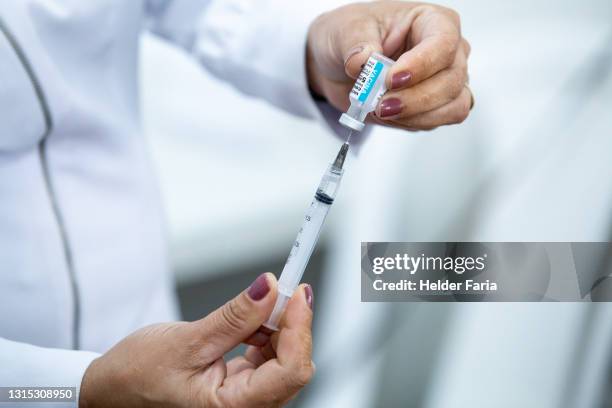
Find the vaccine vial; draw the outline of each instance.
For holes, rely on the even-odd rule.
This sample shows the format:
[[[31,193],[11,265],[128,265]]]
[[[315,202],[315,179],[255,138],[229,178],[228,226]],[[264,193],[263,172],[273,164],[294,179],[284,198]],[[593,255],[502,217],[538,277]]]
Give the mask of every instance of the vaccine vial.
[[[370,112],[374,111],[382,96],[387,90],[385,83],[385,79],[390,68],[393,65],[394,61],[378,53],[373,53],[363,67],[350,93],[350,106],[347,112],[342,114],[338,122],[348,128],[359,132],[363,130],[365,126],[364,122],[366,117]]]

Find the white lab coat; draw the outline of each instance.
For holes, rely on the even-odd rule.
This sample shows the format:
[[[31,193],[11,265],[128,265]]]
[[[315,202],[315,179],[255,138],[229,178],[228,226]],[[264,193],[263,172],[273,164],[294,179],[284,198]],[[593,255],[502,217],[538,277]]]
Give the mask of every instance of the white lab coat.
[[[304,69],[305,40],[309,23],[321,10],[320,4],[279,0],[88,1],[74,0],[17,0],[0,2],[0,352],[0,386],[79,386],[84,370],[93,359],[129,333],[145,325],[177,318],[177,308],[169,271],[159,195],[139,122],[138,69],[138,44],[143,26],[182,46],[218,77],[231,82],[245,93],[261,96],[298,116],[313,118],[319,113],[309,94]],[[215,95],[207,95],[210,105],[201,109],[214,108]]]

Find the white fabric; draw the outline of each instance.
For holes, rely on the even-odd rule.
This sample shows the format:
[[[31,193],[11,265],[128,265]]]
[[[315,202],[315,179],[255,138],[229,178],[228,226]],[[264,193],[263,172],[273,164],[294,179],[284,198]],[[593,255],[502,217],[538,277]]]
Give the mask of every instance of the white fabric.
[[[4,362],[0,365],[0,377],[3,386],[20,387],[28,386],[35,387],[76,387],[76,400],[78,400],[83,373],[89,365],[99,354],[92,352],[38,347],[29,344],[10,341],[0,338],[0,361]],[[18,358],[18,363],[4,363]],[[33,403],[26,406],[33,406]]]
[[[138,1],[18,0],[0,2],[0,18],[22,50],[45,99],[36,98],[25,67],[6,37],[0,33],[0,101],[3,111],[0,144],[0,297],[0,385],[50,385],[77,386],[90,361],[129,333],[144,325],[177,318],[177,308],[169,271],[159,195],[140,128],[138,100],[138,44],[141,27],[146,26],[194,54],[210,70],[248,94],[262,96],[272,103],[307,119],[321,116],[309,94],[304,67],[306,33],[311,19],[325,8],[306,1],[299,5],[282,0],[256,1]],[[60,229],[60,220],[65,228],[80,298],[79,347],[96,353],[62,350],[72,347],[74,297]],[[45,105],[50,112],[51,130],[42,147]],[[50,186],[45,183],[43,156],[48,163]],[[62,220],[54,215],[52,198],[56,201]],[[207,99],[214,105],[214,95]]]

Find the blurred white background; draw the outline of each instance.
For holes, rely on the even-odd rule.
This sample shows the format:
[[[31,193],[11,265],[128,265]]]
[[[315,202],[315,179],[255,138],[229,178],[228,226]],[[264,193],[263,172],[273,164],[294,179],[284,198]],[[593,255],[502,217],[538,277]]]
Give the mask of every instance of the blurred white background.
[[[474,112],[464,124],[424,133],[408,133],[376,128],[349,161],[343,186],[308,275],[315,282],[317,378],[296,404],[301,406],[548,407],[608,406],[612,314],[608,305],[557,304],[361,304],[359,287],[360,241],[608,241],[612,235],[612,5],[608,1],[453,1],[444,3],[461,12],[464,35],[471,42],[470,83],[477,100]],[[164,195],[173,261],[186,318],[193,318],[239,290],[267,266],[278,274],[318,180],[339,146],[339,139],[323,124],[295,119],[216,80],[179,50],[147,34],[142,39],[142,82],[143,118]]]

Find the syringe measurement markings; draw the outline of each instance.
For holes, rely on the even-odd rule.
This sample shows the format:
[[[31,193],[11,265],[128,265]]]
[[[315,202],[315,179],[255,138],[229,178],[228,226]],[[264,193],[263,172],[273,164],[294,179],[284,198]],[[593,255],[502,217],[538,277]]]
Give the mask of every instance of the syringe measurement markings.
[[[349,148],[349,144],[343,144],[333,163],[327,169],[315,193],[315,197],[303,219],[301,226],[278,282],[278,296],[271,314],[264,326],[272,330],[278,330],[278,325],[288,301],[298,286],[318,240],[323,224],[330,208],[333,203],[343,173],[342,168]]]

